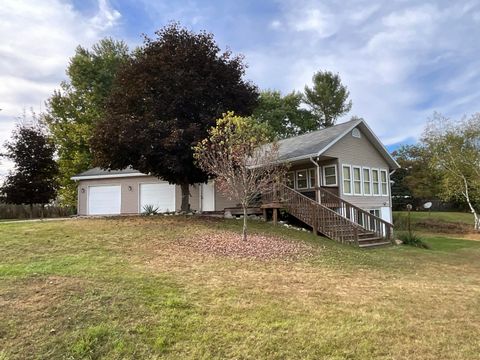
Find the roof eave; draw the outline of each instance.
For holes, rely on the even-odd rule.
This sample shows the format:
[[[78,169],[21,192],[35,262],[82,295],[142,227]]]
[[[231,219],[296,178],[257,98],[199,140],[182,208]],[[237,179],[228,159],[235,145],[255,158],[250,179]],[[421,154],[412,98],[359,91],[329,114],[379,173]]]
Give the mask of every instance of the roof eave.
[[[148,174],[138,173],[130,173],[126,174],[114,174],[94,175],[88,175],[82,176],[80,175],[71,177],[70,179],[74,181],[85,180],[107,179],[112,178],[119,178],[138,177],[142,177],[149,176]]]

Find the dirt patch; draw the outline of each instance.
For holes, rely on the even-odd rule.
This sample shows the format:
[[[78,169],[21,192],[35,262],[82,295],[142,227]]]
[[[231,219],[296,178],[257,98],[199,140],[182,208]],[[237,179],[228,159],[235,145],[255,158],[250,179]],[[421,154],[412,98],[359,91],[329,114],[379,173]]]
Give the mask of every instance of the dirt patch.
[[[286,259],[295,259],[313,255],[314,248],[305,243],[295,242],[280,238],[269,236],[253,234],[249,235],[247,241],[243,241],[240,234],[232,232],[220,232],[218,233],[203,234],[196,238],[182,240],[175,245],[185,248],[185,247],[200,253],[221,256],[237,258],[251,258],[264,260],[281,258]]]

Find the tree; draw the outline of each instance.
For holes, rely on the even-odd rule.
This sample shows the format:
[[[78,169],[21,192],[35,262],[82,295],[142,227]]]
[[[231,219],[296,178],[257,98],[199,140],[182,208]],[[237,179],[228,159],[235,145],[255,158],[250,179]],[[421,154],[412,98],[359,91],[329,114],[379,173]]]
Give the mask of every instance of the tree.
[[[19,123],[13,132],[11,141],[5,144],[6,153],[2,155],[15,163],[13,170],[6,177],[4,183],[0,189],[0,193],[4,193],[3,201],[7,203],[18,204],[29,204],[32,211],[33,204],[46,204],[55,199],[58,185],[56,179],[58,172],[58,166],[54,159],[55,148],[50,138],[46,134],[45,128],[37,122],[33,113],[33,121],[27,122],[24,117],[23,122]]]
[[[392,187],[392,196],[398,204],[398,198],[408,196],[410,198],[409,202],[419,203],[424,200],[438,198],[440,193],[441,173],[436,169],[430,169],[431,155],[423,143],[414,145],[405,145],[396,150],[392,154],[401,167],[391,176],[394,183]]]
[[[474,217],[474,226],[475,230],[480,230],[480,219],[478,215],[478,211],[480,206],[480,112],[469,118],[465,118],[457,122],[451,120],[437,113],[435,113],[427,126],[422,139],[431,155],[431,168],[441,170],[443,175],[442,182],[441,193],[445,199],[454,199],[463,198],[467,204]]]
[[[247,209],[257,196],[271,187],[272,181],[282,179],[285,173],[285,169],[278,161],[278,143],[269,143],[269,129],[264,124],[260,124],[250,117],[241,117],[229,112],[216,122],[216,126],[211,128],[208,133],[208,137],[199,143],[195,148],[195,158],[199,166],[206,172],[213,175],[220,192],[229,198],[238,201],[243,209],[244,219],[242,237],[245,242],[247,239]]]
[[[312,79],[313,83],[312,89],[305,85],[305,103],[310,106],[311,110],[316,118],[317,128],[324,128],[334,125],[337,119],[341,116],[349,112],[352,106],[352,101],[348,100],[349,92],[346,87],[341,82],[340,75],[327,71],[319,71],[314,74]]]
[[[313,114],[307,109],[301,108],[303,97],[302,93],[292,92],[284,96],[278,91],[265,90],[260,93],[258,105],[253,112],[253,117],[257,120],[268,125],[271,129],[271,138],[285,138],[302,134],[309,131],[315,130],[317,125]]]
[[[250,114],[256,104],[258,93],[255,86],[243,80],[245,68],[241,57],[232,55],[229,51],[221,52],[212,35],[206,32],[194,33],[185,29],[174,23],[156,32],[157,39],[145,38],[144,44],[133,58],[120,70],[108,102],[106,117],[98,123],[91,143],[95,153],[96,163],[103,168],[112,169],[120,169],[130,166],[140,171],[163,179],[171,183],[180,185],[182,190],[182,211],[189,211],[189,184],[205,182],[209,176],[194,164],[192,147],[207,136],[207,131],[224,112],[232,110],[244,115]]]
[[[60,83],[60,90],[56,91],[47,102],[47,109],[42,118],[47,124],[53,140],[57,147],[59,168],[59,182],[61,186],[59,192],[60,201],[67,205],[75,205],[77,194],[76,185],[70,178],[74,175],[92,167],[93,161],[89,143],[95,125],[105,114],[104,109],[106,99],[110,91],[117,70],[129,57],[128,46],[122,41],[117,41],[107,38],[94,45],[91,50],[79,46],[71,59],[66,72],[70,81]]]

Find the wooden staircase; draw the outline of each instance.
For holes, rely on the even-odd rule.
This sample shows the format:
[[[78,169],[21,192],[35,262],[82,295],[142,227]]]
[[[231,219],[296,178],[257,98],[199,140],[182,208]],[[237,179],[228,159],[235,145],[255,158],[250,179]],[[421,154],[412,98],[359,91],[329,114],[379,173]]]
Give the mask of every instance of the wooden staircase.
[[[318,189],[320,202],[319,203],[305,196],[299,192],[283,184],[275,184],[270,192],[263,194],[262,198],[263,204],[278,204],[289,213],[306,224],[312,227],[315,233],[320,233],[329,238],[341,243],[354,245],[364,248],[368,248],[382,246],[391,244],[393,240],[393,225],[386,221],[346,201],[324,189]]]

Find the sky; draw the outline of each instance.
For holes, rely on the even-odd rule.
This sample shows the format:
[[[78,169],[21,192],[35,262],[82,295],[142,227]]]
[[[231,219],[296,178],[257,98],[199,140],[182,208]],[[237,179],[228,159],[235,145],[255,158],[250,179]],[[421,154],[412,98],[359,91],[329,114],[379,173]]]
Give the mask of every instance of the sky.
[[[132,48],[142,43],[142,33],[153,37],[155,31],[173,20],[194,31],[205,30],[213,33],[220,46],[244,55],[248,68],[246,77],[262,89],[276,89],[286,93],[293,90],[302,91],[305,85],[310,85],[313,72],[327,70],[339,73],[344,84],[348,87],[353,104],[351,112],[339,121],[345,121],[354,115],[363,117],[389,149],[416,142],[428,118],[436,111],[455,119],[479,111],[480,93],[480,1],[431,1],[403,0],[379,1],[353,0],[349,1],[277,0],[273,1],[229,0],[202,1],[92,0],[2,0],[0,11],[0,127],[0,145],[8,139],[18,116],[32,108],[37,113],[45,110],[45,101],[66,77],[65,70],[77,46],[89,47],[106,36],[125,40]],[[0,176],[7,172],[11,165],[3,159],[0,164]]]

